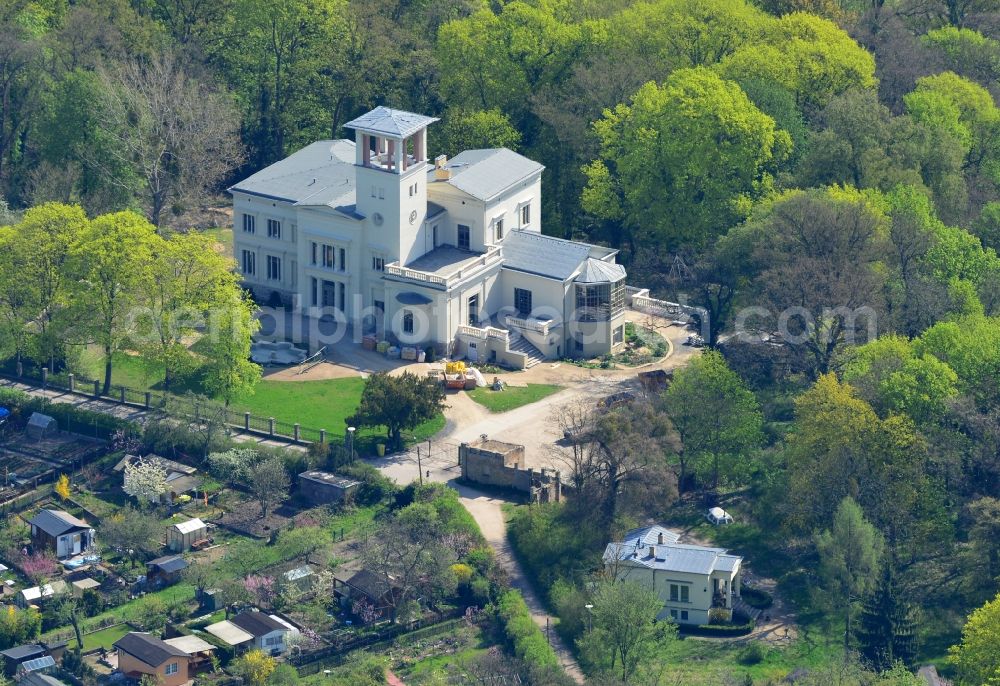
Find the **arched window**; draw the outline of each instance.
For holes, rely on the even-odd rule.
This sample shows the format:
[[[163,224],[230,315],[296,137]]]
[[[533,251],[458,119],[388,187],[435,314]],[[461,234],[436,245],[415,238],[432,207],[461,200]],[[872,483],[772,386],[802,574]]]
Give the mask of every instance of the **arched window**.
[[[414,330],[414,323],[413,316],[412,312],[406,311],[403,316],[403,332],[407,334],[412,334]]]

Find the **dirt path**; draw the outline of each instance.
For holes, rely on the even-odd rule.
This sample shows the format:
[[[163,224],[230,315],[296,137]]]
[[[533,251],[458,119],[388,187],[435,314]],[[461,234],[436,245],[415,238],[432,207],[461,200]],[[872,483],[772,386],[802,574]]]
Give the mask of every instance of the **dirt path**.
[[[542,603],[529,582],[514,554],[506,535],[506,526],[501,507],[504,502],[462,485],[451,484],[460,493],[461,501],[476,521],[487,541],[495,551],[498,560],[507,572],[512,586],[520,591],[525,600],[534,621],[543,631],[548,633],[548,638],[565,672],[578,684],[584,683],[584,675],[573,655],[554,628],[557,620],[546,612]]]

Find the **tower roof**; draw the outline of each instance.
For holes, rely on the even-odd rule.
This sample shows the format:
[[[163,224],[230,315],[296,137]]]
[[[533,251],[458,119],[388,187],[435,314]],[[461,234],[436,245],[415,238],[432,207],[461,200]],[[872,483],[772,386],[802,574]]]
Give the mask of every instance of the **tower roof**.
[[[379,106],[373,110],[345,124],[345,127],[379,135],[389,136],[395,138],[406,138],[439,119],[436,118],[395,109],[383,106]]]

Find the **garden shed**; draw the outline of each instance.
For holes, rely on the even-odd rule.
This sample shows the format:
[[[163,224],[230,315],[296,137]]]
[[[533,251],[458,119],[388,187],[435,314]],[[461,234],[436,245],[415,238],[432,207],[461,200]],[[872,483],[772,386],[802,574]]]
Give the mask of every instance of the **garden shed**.
[[[38,412],[33,412],[27,424],[26,431],[28,437],[36,440],[54,435],[58,430],[58,424],[55,418]]]
[[[167,545],[170,550],[174,552],[182,552],[191,549],[195,544],[207,539],[207,526],[201,519],[194,518],[189,520],[172,525],[167,528]]]

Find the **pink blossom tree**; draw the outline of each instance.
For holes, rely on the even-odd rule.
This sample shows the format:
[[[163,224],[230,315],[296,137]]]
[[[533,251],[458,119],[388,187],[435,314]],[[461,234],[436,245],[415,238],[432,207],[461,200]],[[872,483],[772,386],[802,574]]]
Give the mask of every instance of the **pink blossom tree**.
[[[265,605],[269,605],[274,601],[276,593],[275,584],[275,578],[261,575],[248,575],[244,580],[243,584],[246,589],[255,599],[258,604]]]
[[[19,565],[23,573],[36,583],[38,583],[44,579],[49,579],[53,577],[59,568],[58,562],[55,557],[49,554],[41,552],[37,552],[30,555],[22,554]]]

